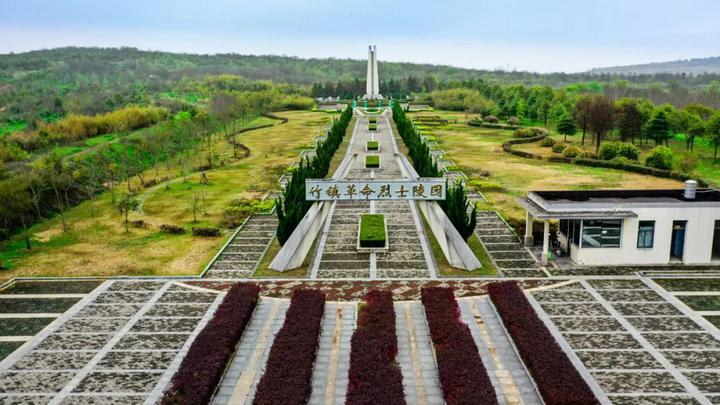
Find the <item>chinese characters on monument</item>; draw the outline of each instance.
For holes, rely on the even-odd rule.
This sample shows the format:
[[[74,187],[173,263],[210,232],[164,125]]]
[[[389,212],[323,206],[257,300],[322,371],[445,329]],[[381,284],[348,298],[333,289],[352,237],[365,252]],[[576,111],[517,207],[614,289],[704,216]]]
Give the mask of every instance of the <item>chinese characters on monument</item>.
[[[315,180],[306,180],[306,201],[358,200],[445,200],[446,184],[445,179],[439,179],[420,179],[416,181],[380,180],[351,181]]]

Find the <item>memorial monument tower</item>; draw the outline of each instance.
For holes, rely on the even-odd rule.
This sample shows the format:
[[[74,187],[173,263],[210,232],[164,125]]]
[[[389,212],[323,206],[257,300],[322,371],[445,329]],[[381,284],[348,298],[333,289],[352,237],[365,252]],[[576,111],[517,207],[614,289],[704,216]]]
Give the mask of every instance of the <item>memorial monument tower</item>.
[[[374,45],[370,45],[368,52],[368,57],[367,78],[365,99],[380,99],[383,97],[379,92],[379,84],[377,62],[377,47]]]

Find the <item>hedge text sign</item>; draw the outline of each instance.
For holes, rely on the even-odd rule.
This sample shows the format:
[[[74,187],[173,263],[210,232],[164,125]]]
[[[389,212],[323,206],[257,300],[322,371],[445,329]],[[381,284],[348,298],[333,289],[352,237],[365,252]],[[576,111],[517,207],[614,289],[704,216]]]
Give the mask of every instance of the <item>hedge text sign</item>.
[[[422,179],[416,181],[396,180],[334,181],[330,180],[318,180],[310,179],[306,180],[306,201],[357,200],[444,200],[446,196],[446,180],[442,178],[432,178]]]

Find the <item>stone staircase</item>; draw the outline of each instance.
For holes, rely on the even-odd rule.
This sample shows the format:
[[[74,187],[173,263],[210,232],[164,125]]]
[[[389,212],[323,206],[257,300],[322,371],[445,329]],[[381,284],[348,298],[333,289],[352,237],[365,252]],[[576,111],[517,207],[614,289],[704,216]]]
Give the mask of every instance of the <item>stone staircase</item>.
[[[249,277],[261,261],[266,250],[275,236],[277,225],[277,217],[273,214],[268,215],[254,215],[247,220],[230,242],[225,247],[206,273],[205,278],[245,278]]]
[[[427,260],[423,252],[420,237],[414,221],[409,202],[405,201],[377,201],[375,211],[384,214],[388,225],[389,252],[377,254],[377,278],[425,278],[430,277]]]
[[[496,266],[499,273],[508,277],[546,277],[540,266],[525,248],[514,233],[504,221],[493,211],[479,211],[477,220],[476,233],[481,242],[485,247]]]
[[[332,218],[328,218],[331,222],[325,245],[322,251],[317,274],[318,278],[353,278],[357,277],[368,278],[370,270],[370,254],[356,252],[358,223],[361,215],[370,212],[370,203],[366,201],[337,201]]]

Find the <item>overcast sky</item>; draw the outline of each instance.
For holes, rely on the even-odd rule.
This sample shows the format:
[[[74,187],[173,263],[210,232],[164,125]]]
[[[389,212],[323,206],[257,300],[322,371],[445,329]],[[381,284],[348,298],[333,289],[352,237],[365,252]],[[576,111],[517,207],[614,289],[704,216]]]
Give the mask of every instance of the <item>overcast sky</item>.
[[[581,71],[597,67],[720,55],[720,1],[715,0],[397,0],[117,0],[0,0],[0,54],[64,46],[131,46],[143,49],[199,53],[276,54],[315,57],[365,58],[367,44],[377,44],[379,60],[419,62],[489,69],[499,68],[538,71]]]

